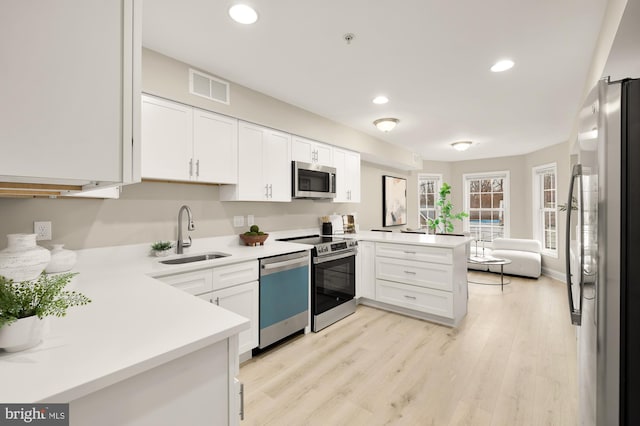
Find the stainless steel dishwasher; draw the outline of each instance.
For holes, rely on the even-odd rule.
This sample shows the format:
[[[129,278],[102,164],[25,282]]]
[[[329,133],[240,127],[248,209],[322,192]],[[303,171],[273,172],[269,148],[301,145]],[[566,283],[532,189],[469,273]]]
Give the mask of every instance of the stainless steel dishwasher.
[[[260,298],[259,329],[259,349],[262,349],[308,326],[309,310],[309,251],[303,251],[260,259],[260,277],[259,290]]]

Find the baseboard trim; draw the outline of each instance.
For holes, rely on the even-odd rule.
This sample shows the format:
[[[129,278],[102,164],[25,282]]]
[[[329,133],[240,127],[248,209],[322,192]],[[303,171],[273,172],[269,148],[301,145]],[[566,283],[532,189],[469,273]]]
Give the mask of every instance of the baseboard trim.
[[[566,283],[566,276],[564,272],[562,272],[555,270],[543,267],[542,268],[542,274],[551,278],[555,279],[564,283]]]

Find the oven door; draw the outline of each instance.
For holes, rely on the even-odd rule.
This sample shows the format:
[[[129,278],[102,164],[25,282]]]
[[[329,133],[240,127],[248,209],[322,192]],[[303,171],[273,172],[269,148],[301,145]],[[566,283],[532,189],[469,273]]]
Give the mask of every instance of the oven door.
[[[312,295],[313,315],[319,315],[355,298],[355,284],[356,254],[353,250],[348,252],[313,258],[312,277],[313,288]]]

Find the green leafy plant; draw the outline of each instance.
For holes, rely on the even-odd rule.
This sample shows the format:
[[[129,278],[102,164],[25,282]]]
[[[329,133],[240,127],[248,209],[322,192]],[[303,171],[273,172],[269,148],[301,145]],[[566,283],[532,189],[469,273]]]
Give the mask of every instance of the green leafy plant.
[[[454,231],[454,227],[453,220],[461,220],[469,215],[466,212],[452,213],[453,207],[452,203],[448,200],[451,190],[451,186],[447,183],[443,183],[439,192],[439,197],[436,205],[440,207],[438,217],[434,219],[428,218],[428,227],[438,233],[450,233]]]
[[[61,317],[66,315],[66,311],[69,307],[83,305],[92,301],[80,292],[63,290],[76,273],[70,273],[55,275],[48,275],[43,273],[34,281],[15,282],[0,275],[0,328],[10,324],[22,318],[37,316],[41,319],[47,316]]]
[[[260,230],[258,225],[253,225],[249,228],[251,229],[243,234],[249,236],[254,236],[265,235],[265,233],[261,231]]]
[[[157,241],[151,245],[152,250],[157,251],[165,251],[170,249],[173,247],[173,243],[169,241]]]

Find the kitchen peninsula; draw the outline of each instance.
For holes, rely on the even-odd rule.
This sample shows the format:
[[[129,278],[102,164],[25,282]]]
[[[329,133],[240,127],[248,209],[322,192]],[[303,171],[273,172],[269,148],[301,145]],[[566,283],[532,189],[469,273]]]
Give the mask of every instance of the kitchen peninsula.
[[[359,240],[359,260],[356,296],[360,303],[428,320],[450,326],[457,326],[467,313],[467,246],[471,238],[462,236],[363,231],[357,234],[345,234],[346,238],[355,238]]]
[[[0,352],[0,376],[6,386],[0,386],[0,401],[7,403],[70,403],[70,425],[159,424],[238,424],[240,408],[239,384],[235,379],[239,370],[239,334],[251,326],[246,318],[203,300],[154,278],[168,274],[183,273],[198,269],[230,266],[243,262],[257,262],[258,258],[294,251],[305,250],[306,246],[273,241],[261,247],[248,247],[239,245],[237,236],[194,240],[188,255],[216,250],[225,252],[228,256],[222,258],[178,265],[163,265],[154,257],[149,257],[149,244],[80,250],[74,272],[79,272],[70,285],[70,289],[80,291],[93,300],[90,304],[70,310],[65,318],[50,318],[50,331],[40,345],[25,351],[13,353]]]

